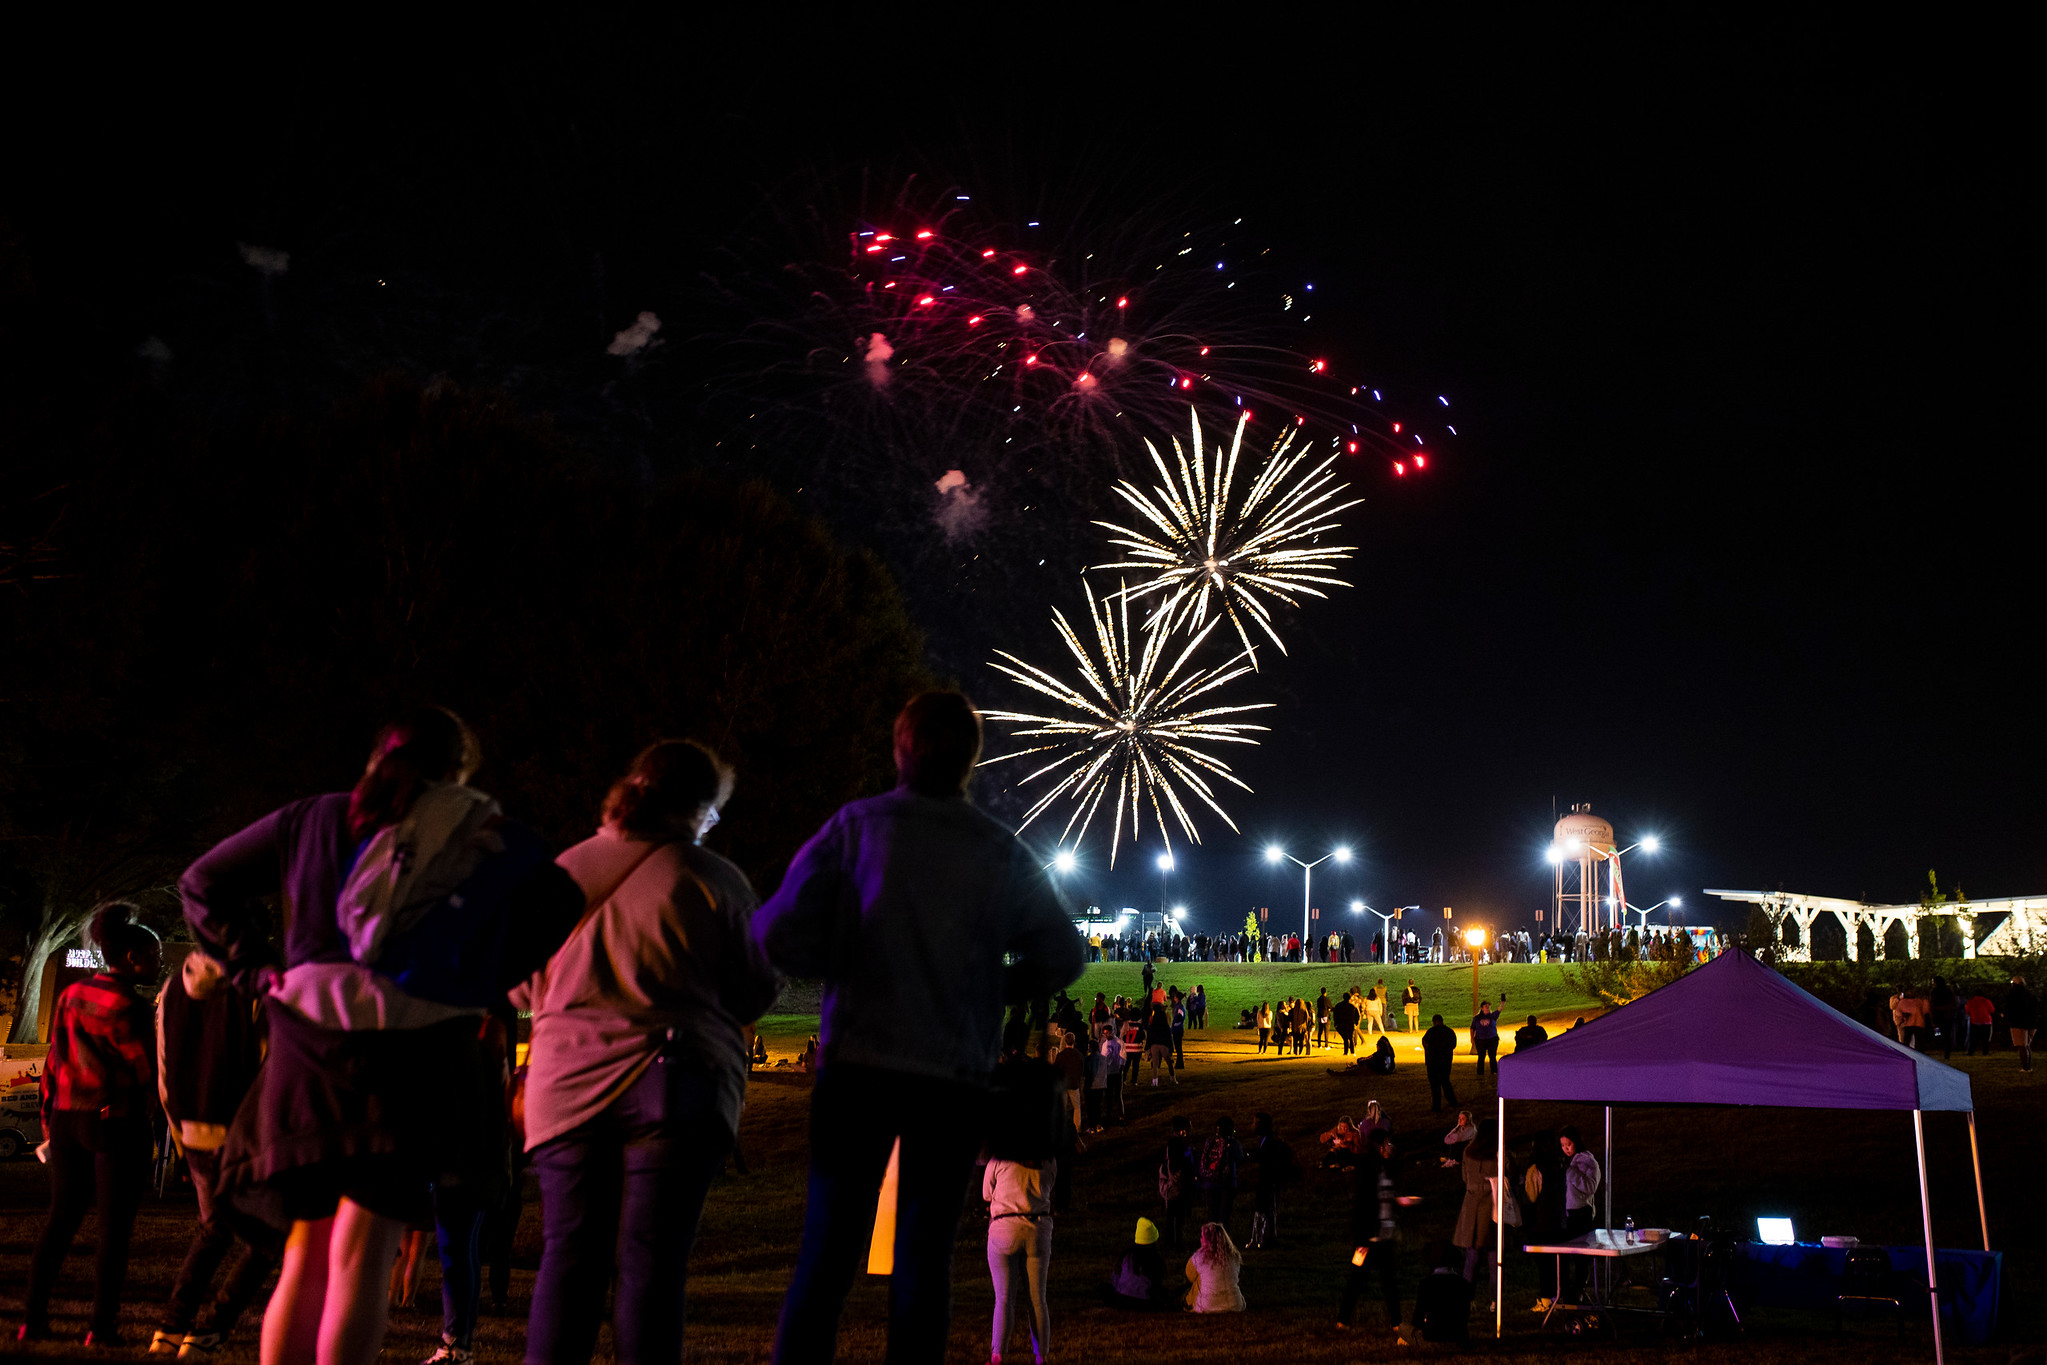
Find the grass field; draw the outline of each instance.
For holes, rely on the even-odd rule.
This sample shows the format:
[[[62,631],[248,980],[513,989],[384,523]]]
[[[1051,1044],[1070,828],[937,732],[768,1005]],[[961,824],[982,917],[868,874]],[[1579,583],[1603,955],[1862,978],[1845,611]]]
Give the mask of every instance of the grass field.
[[[1352,986],[1377,990],[1383,981],[1395,1000],[1388,1013],[1389,1030],[1404,1027],[1397,998],[1411,978],[1422,990],[1422,1027],[1439,1011],[1450,1026],[1467,1032],[1471,1012],[1471,967],[1458,965],[1382,966],[1375,964],[1264,964],[1158,963],[1155,983],[1189,991],[1199,983],[1209,999],[1209,1031],[1230,1031],[1240,1011],[1295,995],[1312,1002],[1325,987],[1333,999]],[[1504,964],[1479,967],[1480,997],[1506,1006],[1503,1033],[1508,1036],[1533,1012],[1552,1033],[1599,1009],[1596,1000],[1568,984],[1565,967],[1555,964]],[[758,1023],[773,1058],[795,1057],[816,1029],[821,993],[815,983],[792,982],[773,1012]],[[1069,993],[1087,1007],[1096,993],[1134,997],[1142,991],[1142,963],[1092,963]]]
[[[1401,1354],[1371,1309],[1361,1330],[1341,1334],[1332,1324],[1348,1248],[1349,1181],[1318,1171],[1283,1204],[1280,1245],[1248,1254],[1243,1284],[1251,1311],[1234,1318],[1124,1317],[1096,1298],[1138,1216],[1156,1213],[1156,1147],[1174,1114],[1205,1128],[1225,1112],[1247,1129],[1253,1112],[1270,1111],[1299,1153],[1313,1153],[1315,1133],[1373,1096],[1384,1102],[1411,1162],[1405,1180],[1422,1199],[1405,1232],[1410,1287],[1419,1245],[1450,1232],[1462,1187],[1432,1161],[1446,1123],[1430,1113],[1422,1069],[1407,1054],[1393,1077],[1331,1076],[1332,1056],[1259,1057],[1245,1033],[1216,1027],[1188,1036],[1188,1069],[1179,1088],[1135,1090],[1126,1122],[1095,1138],[1075,1169],[1075,1208],[1056,1222],[1052,1291],[1056,1360],[1288,1365],[1367,1360]],[[1703,1213],[1736,1223],[1767,1213],[1793,1215],[1803,1234],[1843,1232],[1882,1242],[1915,1243],[1919,1235],[1913,1143],[1907,1115],[1791,1110],[1633,1109],[1616,1112],[1615,1213],[1648,1225],[1686,1226]],[[802,1225],[809,1079],[782,1069],[756,1078],[741,1131],[751,1175],[726,1174],[712,1191],[691,1271],[691,1361],[764,1361]],[[2003,1337],[1985,1348],[1948,1347],[1950,1361],[2005,1363],[2015,1346],[2047,1337],[2047,1311],[2037,1290],[2047,1259],[2037,1247],[2038,1123],[2047,1071],[2021,1077],[2010,1052],[1955,1063],[1974,1076],[1995,1243],[2007,1251]],[[1749,1341],[1700,1348],[1698,1358],[1732,1362],[1930,1360],[1930,1332],[1915,1315],[1902,1345],[1888,1326],[1868,1326],[1835,1340],[1829,1319],[1752,1312]],[[148,1204],[139,1225],[125,1325],[143,1340],[174,1275],[190,1220],[189,1198]],[[1936,1237],[1943,1246],[1973,1246],[1977,1237],[1966,1128],[1959,1114],[1927,1116]],[[0,1167],[0,1316],[12,1331],[46,1187],[33,1161]],[[1547,1266],[1515,1252],[1508,1257],[1508,1340],[1472,1350],[1498,1360],[1564,1362],[1620,1357],[1537,1331],[1530,1307]],[[1214,1023],[1252,1000],[1353,979],[1348,968],[1173,966],[1167,980],[1208,985]],[[982,1245],[987,1221],[970,1205],[954,1262],[955,1313],[949,1360],[986,1361],[992,1298]],[[512,1315],[486,1319],[477,1345],[483,1362],[516,1362],[539,1243],[538,1204],[529,1202],[520,1233]],[[1563,1023],[1590,1009],[1570,994],[1557,968],[1483,968],[1483,990],[1499,970],[1513,1009]],[[886,1281],[862,1277],[847,1308],[840,1359],[881,1361]],[[438,1269],[428,1267],[417,1310],[397,1315],[384,1360],[423,1361],[438,1340]],[[90,1221],[58,1293],[59,1328],[80,1334],[90,1285]],[[1429,1012],[1469,1011],[1468,968],[1413,969]],[[1509,1114],[1514,1130],[1569,1121],[1596,1134],[1602,1114],[1596,1107],[1515,1103]],[[815,994],[792,992],[768,1037],[800,1042],[814,1024]],[[1092,966],[1080,990],[1130,993],[1139,981],[1135,964]],[[1493,1089],[1461,1060],[1454,1076],[1462,1099],[1490,1107]],[[255,1361],[253,1323],[221,1357],[229,1365]],[[49,1345],[40,1355],[79,1357],[77,1345]],[[1235,1233],[1248,1230],[1248,1199],[1239,1199]],[[1009,1358],[1028,1358],[1028,1343],[1015,1337]]]

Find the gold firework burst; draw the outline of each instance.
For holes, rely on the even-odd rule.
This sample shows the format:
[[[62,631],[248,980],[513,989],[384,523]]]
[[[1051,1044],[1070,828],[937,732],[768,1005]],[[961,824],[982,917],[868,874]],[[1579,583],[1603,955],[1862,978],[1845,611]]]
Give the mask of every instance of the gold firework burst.
[[[1258,662],[1245,619],[1255,622],[1284,654],[1285,648],[1274,628],[1268,599],[1298,606],[1300,594],[1327,597],[1318,586],[1349,586],[1333,572],[1355,547],[1318,545],[1316,539],[1337,529],[1337,515],[1363,501],[1334,502],[1348,486],[1336,480],[1335,454],[1303,473],[1309,450],[1290,451],[1297,433],[1289,431],[1239,500],[1235,482],[1248,415],[1239,422],[1226,457],[1220,449],[1205,453],[1199,417],[1193,416],[1192,460],[1174,437],[1177,478],[1151,440],[1144,442],[1163,481],[1149,495],[1125,479],[1114,488],[1153,528],[1136,530],[1106,521],[1097,522],[1129,557],[1097,568],[1146,572],[1151,580],[1125,590],[1125,597],[1155,597],[1145,627],[1201,629],[1213,610],[1231,621],[1255,670]]]
[[[1203,703],[1219,688],[1252,670],[1242,655],[1217,668],[1189,667],[1189,659],[1221,618],[1200,627],[1168,663],[1170,632],[1162,621],[1141,628],[1134,657],[1127,593],[1121,592],[1099,603],[1084,582],[1089,616],[1099,642],[1099,662],[1056,608],[1053,619],[1080,670],[1075,684],[999,650],[994,669],[1057,703],[1062,714],[1047,715],[989,710],[987,718],[1018,724],[1012,738],[1046,741],[984,762],[995,763],[1037,754],[1051,757],[1017,784],[1051,781],[1023,821],[1026,827],[1063,797],[1075,804],[1060,841],[1082,838],[1106,799],[1112,818],[1111,867],[1127,820],[1133,842],[1138,836],[1143,807],[1148,803],[1168,848],[1171,840],[1164,812],[1169,809],[1190,841],[1200,837],[1181,792],[1185,790],[1237,829],[1218,802],[1210,778],[1250,790],[1223,761],[1197,746],[1218,743],[1257,744],[1249,735],[1268,728],[1219,718],[1270,707],[1270,703],[1224,706]]]

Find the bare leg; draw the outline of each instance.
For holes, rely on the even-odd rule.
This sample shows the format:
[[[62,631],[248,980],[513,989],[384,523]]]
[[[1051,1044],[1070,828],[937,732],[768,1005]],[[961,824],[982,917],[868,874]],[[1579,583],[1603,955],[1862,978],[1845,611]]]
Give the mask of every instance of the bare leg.
[[[333,1219],[314,1222],[298,1221],[293,1224],[286,1243],[277,1284],[271,1296],[262,1323],[260,1354],[262,1365],[302,1365],[315,1356],[328,1275],[329,1246]]]
[[[319,1326],[318,1365],[374,1365],[383,1344],[389,1317],[388,1276],[407,1227],[400,1221],[371,1212],[344,1198],[332,1223],[328,1290]],[[304,1365],[302,1359],[289,1365]]]

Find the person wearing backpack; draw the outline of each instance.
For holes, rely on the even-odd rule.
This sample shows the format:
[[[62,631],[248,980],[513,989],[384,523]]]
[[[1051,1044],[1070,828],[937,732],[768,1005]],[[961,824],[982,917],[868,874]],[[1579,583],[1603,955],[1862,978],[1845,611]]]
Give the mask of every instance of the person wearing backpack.
[[[217,1349],[261,1290],[277,1261],[281,1244],[245,1223],[238,1227],[217,1192],[219,1157],[231,1120],[257,1076],[264,1051],[261,1002],[229,985],[222,965],[196,947],[166,982],[156,1002],[157,1091],[172,1133],[184,1156],[198,1204],[198,1223],[147,1353],[193,1359]],[[232,1253],[235,1259],[217,1294],[211,1294],[213,1278]],[[198,1322],[203,1308],[210,1309],[207,1323]]]
[[[1199,1175],[1189,1136],[1188,1120],[1182,1117],[1174,1119],[1164,1146],[1163,1158],[1158,1170],[1158,1192],[1164,1206],[1164,1232],[1168,1246],[1177,1247],[1188,1216],[1192,1213]]]
[[[467,783],[480,759],[474,735],[451,711],[428,707],[407,711],[381,729],[354,790],[292,801],[217,845],[179,880],[185,915],[199,942],[239,986],[264,986],[270,1046],[254,1089],[235,1116],[220,1156],[220,1188],[240,1209],[288,1230],[278,1282],[263,1320],[262,1365],[373,1365],[388,1321],[388,1273],[407,1227],[432,1225],[431,1185],[445,1179],[486,1186],[503,1167],[504,1151],[491,1142],[503,1101],[485,1072],[479,1043],[491,1004],[544,963],[583,911],[583,895],[534,834]],[[276,894],[284,904],[282,971],[271,955],[260,898]]]
[[[1251,1235],[1246,1247],[1263,1249],[1276,1238],[1278,1228],[1277,1207],[1281,1192],[1298,1181],[1298,1171],[1292,1148],[1276,1136],[1272,1115],[1261,1112],[1254,1117],[1254,1147],[1249,1154],[1256,1167],[1254,1190],[1254,1214]]]
[[[1208,1221],[1228,1227],[1241,1166],[1245,1156],[1244,1149],[1235,1137],[1233,1120],[1226,1115],[1218,1118],[1214,1134],[1204,1143],[1199,1160],[1199,1179],[1206,1196]]]
[[[1144,1029],[1145,1056],[1151,1064],[1153,1089],[1158,1087],[1160,1070],[1163,1066],[1166,1077],[1174,1086],[1178,1084],[1173,1062],[1173,1034],[1170,1009],[1164,1002],[1152,1004],[1149,1008]]]
[[[741,869],[700,845],[733,790],[733,771],[704,745],[684,740],[658,742],[642,752],[606,797],[597,833],[559,855],[588,905],[582,920],[541,972],[513,992],[513,1003],[531,1010],[533,1023],[524,1101],[525,1140],[543,1195],[543,1248],[525,1345],[528,1365],[580,1365],[591,1358],[617,1262],[612,1328],[621,1361],[675,1360],[683,1350],[687,1264],[706,1195],[733,1145],[748,1074],[745,1031],[775,1000],[782,981],[748,931],[757,898]]]

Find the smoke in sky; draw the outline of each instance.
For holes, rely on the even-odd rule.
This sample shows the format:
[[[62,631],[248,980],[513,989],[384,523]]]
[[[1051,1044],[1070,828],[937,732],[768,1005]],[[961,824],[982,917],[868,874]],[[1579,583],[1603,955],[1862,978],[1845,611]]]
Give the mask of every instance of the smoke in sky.
[[[657,315],[649,311],[641,311],[631,326],[616,333],[606,350],[608,354],[621,357],[630,356],[658,343],[654,339],[662,324]]]
[[[889,381],[887,363],[894,355],[893,349],[882,332],[873,332],[870,337],[864,358],[869,379],[877,388],[886,387]],[[945,490],[941,480],[941,493]]]
[[[268,277],[281,276],[288,272],[290,256],[287,251],[242,243],[237,243],[239,252],[244,262],[259,273]]]
[[[963,471],[951,468],[935,485],[938,496],[934,519],[949,543],[967,538],[977,533],[985,524],[988,513],[982,504],[983,494],[971,485]]]

